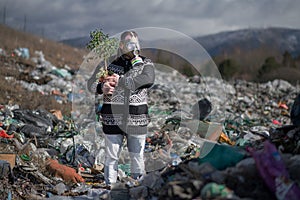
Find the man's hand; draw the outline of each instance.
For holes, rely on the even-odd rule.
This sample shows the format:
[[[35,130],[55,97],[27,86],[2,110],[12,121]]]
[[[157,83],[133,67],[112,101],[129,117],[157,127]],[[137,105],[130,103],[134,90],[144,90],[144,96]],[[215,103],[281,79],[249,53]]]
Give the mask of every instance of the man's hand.
[[[115,74],[109,76],[107,76],[104,81],[103,87],[102,89],[104,94],[111,94],[113,93],[116,86],[118,85],[119,75]]]
[[[110,82],[110,85],[113,85],[111,86],[116,87],[118,83],[119,77],[119,75],[117,74],[112,74],[114,75],[110,75],[105,78],[105,82],[106,81]]]

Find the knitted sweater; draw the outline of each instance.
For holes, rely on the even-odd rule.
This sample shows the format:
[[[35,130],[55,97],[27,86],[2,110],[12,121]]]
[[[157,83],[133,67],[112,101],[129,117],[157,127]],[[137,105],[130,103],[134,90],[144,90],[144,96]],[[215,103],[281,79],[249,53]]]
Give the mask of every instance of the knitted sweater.
[[[118,57],[108,66],[108,70],[120,75],[119,83],[112,94],[103,94],[103,105],[100,112],[102,119],[103,130],[105,134],[145,134],[147,131],[147,126],[149,122],[147,99],[147,90],[153,85],[155,77],[154,68],[153,63],[148,59],[142,57],[144,64],[142,65],[133,67],[130,61],[122,57]],[[102,89],[103,83],[99,83],[97,86],[97,93],[102,94]]]

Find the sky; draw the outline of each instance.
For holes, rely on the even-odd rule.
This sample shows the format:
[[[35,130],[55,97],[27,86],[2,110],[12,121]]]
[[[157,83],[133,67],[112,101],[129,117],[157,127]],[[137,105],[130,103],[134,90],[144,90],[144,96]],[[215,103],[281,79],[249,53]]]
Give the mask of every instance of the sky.
[[[128,29],[147,27],[155,27],[171,29],[193,37],[207,35],[222,32],[250,28],[282,27],[300,29],[300,0],[0,0],[0,14],[1,22],[11,27],[40,35],[53,40],[60,40],[88,36],[91,31],[97,29],[101,29],[106,33],[113,35]]]

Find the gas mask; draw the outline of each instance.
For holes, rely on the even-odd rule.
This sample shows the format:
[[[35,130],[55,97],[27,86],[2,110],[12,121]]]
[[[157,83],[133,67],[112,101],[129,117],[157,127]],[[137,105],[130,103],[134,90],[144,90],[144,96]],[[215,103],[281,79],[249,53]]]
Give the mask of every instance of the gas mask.
[[[143,64],[143,62],[142,58],[139,57],[140,46],[139,43],[138,38],[133,35],[135,34],[131,34],[131,39],[126,41],[124,44],[124,50],[122,51],[126,52],[127,56],[129,54],[133,54],[130,56],[134,58],[131,59],[131,61],[132,66],[137,66]]]
[[[129,40],[124,41],[124,46],[125,44],[124,51],[127,52],[133,52],[134,55],[138,54],[138,51],[140,51],[140,47],[138,39],[132,32],[131,34],[131,39]]]

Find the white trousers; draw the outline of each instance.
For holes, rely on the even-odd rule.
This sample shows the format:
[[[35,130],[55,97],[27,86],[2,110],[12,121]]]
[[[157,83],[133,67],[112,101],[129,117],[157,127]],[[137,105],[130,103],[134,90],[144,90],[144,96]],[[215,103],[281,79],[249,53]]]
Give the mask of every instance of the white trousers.
[[[113,135],[105,134],[105,159],[104,176],[106,184],[108,185],[116,183],[117,179],[118,171],[118,162],[122,147],[123,140],[125,136],[121,134],[115,134]],[[127,139],[127,145],[131,162],[130,167],[131,176],[135,179],[139,176],[144,174],[145,172],[144,153],[146,134],[141,135],[126,135]]]

